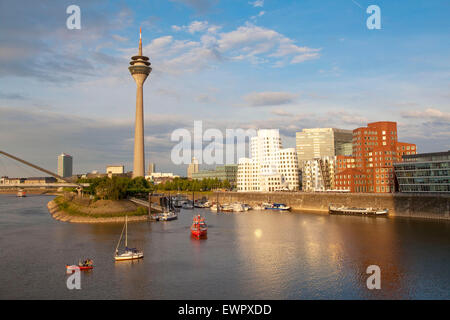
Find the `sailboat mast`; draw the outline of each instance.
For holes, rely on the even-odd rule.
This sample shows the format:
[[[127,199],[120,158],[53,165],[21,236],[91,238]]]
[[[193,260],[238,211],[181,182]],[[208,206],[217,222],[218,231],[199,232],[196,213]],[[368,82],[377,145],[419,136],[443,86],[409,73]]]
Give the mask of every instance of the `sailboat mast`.
[[[126,249],[128,247],[127,244],[127,215],[126,218],[126,225],[125,223],[126,230],[125,245]]]
[[[123,235],[125,228],[125,224],[122,229],[121,235],[117,244],[115,252],[117,254],[120,243],[123,236]]]

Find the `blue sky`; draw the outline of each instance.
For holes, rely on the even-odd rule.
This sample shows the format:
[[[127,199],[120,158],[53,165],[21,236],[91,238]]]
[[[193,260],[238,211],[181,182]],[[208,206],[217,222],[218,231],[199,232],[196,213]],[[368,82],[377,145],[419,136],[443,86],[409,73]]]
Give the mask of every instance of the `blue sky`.
[[[160,170],[184,174],[186,167],[172,165],[169,151],[175,143],[170,141],[170,133],[177,128],[192,128],[194,120],[203,120],[205,128],[280,128],[286,148],[294,146],[295,131],[312,127],[333,127],[353,129],[373,121],[398,121],[399,139],[416,144],[421,152],[450,150],[450,42],[449,1],[371,1],[353,0],[317,1],[160,0],[146,1],[28,1],[26,4],[3,0],[0,6],[0,147],[55,171],[57,154],[64,152],[74,155],[74,170],[79,173],[95,170],[104,171],[107,164],[120,163],[132,170],[133,130],[135,98],[135,85],[127,69],[130,56],[137,52],[139,26],[143,28],[144,54],[149,56],[154,70],[144,86],[146,149],[146,160],[155,162]],[[81,30],[68,30],[66,8],[73,3],[81,7]],[[381,8],[381,30],[368,30],[366,8],[373,3]],[[3,159],[4,171],[11,175],[19,170]]]

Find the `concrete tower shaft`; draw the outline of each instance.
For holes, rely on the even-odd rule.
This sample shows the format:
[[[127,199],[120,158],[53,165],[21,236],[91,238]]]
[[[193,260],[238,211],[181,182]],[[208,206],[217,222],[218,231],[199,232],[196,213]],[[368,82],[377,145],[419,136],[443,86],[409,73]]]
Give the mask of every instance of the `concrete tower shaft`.
[[[144,140],[144,121],[143,98],[143,84],[152,70],[150,66],[149,58],[142,55],[142,39],[141,32],[140,30],[139,51],[138,56],[133,56],[129,66],[129,70],[137,85],[136,104],[136,114],[135,131],[134,152],[133,177],[141,177],[145,176]]]

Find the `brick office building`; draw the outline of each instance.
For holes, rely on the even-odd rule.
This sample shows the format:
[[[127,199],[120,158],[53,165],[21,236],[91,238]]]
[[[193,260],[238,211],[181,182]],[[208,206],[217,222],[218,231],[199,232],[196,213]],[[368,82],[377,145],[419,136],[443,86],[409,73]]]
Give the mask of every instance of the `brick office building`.
[[[416,145],[397,141],[397,126],[396,122],[383,121],[379,122],[369,123],[367,127],[363,127],[353,130],[352,151],[352,157],[338,157],[336,174],[335,178],[337,190],[348,190],[351,192],[365,192],[386,193],[393,192],[395,188],[394,163],[402,161],[403,154],[417,154]]]

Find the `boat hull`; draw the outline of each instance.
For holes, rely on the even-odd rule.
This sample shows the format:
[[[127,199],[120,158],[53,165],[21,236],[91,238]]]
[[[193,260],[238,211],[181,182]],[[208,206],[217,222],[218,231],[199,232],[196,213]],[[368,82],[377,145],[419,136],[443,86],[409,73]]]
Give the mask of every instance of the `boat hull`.
[[[73,270],[77,268],[79,268],[79,270],[90,270],[94,268],[94,266],[85,266],[69,265],[71,266],[67,265],[66,264],[66,269],[69,270]]]
[[[115,261],[120,261],[135,260],[142,259],[144,257],[143,253],[137,253],[139,254],[127,255],[122,255],[116,256],[114,257]]]
[[[171,216],[173,217],[160,217],[159,220],[162,221],[170,221],[175,220],[179,217],[175,216]]]
[[[191,230],[191,235],[194,237],[199,238],[206,237],[207,235],[207,231],[205,230]]]

